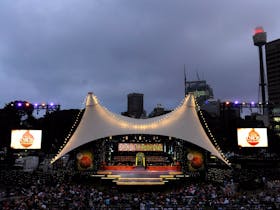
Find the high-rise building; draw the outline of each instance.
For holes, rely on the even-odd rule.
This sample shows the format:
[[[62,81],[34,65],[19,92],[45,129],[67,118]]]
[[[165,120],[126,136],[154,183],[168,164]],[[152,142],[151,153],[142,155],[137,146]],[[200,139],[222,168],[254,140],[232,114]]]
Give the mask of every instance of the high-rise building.
[[[265,47],[266,51],[266,57],[267,75],[268,93],[269,103],[272,106],[270,119],[272,127],[280,137],[280,39],[278,39],[267,43]]]
[[[266,47],[266,58],[267,72],[268,90],[269,102],[273,104],[280,105],[280,39],[273,41],[267,43],[265,49]]]
[[[201,105],[207,100],[211,98],[213,98],[213,91],[211,87],[207,84],[205,80],[199,80],[195,81],[185,81],[185,94],[194,93],[194,97],[195,96],[197,101],[199,105]]]
[[[166,114],[172,111],[173,110],[167,110],[160,104],[158,104],[149,115],[148,118],[149,116],[149,118],[158,116]]]
[[[146,114],[144,108],[144,102],[143,97],[144,95],[140,93],[131,93],[127,95],[127,112],[122,114],[124,115],[135,118],[141,118],[145,117]]]

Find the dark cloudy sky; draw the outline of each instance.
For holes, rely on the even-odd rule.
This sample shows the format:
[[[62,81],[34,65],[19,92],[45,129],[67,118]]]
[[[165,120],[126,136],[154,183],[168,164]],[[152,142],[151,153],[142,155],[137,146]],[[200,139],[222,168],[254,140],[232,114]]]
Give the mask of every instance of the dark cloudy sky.
[[[175,108],[184,97],[184,79],[183,66],[186,65],[188,80],[197,80],[197,72],[201,79],[206,79],[213,89],[215,98],[223,100],[258,100],[259,66],[257,49],[253,44],[252,37],[255,26],[263,26],[267,32],[268,42],[280,38],[280,0],[237,0],[233,1],[217,0],[206,1],[202,0],[0,0],[0,84],[1,92],[0,103],[1,109],[7,103],[14,100],[26,100],[32,102],[54,102],[62,104],[62,109],[83,108],[83,102],[87,92],[92,91],[99,99],[103,105],[112,111],[119,113],[126,110],[127,94],[133,92],[139,92],[144,94],[145,108],[149,113],[159,102],[167,108]]]

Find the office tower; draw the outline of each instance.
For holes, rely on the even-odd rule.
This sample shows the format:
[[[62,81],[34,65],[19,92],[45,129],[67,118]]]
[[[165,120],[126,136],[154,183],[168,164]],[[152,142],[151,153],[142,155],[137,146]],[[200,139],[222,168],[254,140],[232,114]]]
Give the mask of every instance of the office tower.
[[[199,105],[201,105],[207,100],[211,98],[213,98],[213,91],[211,87],[207,84],[205,80],[198,80],[196,81],[185,81],[185,94],[193,93],[196,98],[197,101]]]
[[[144,105],[143,94],[139,93],[131,93],[127,95],[127,101],[128,99],[127,108],[127,116],[135,118],[140,118],[145,117]]]
[[[265,48],[266,50],[266,60],[267,70],[268,90],[269,102],[276,105],[280,105],[280,39],[279,39],[267,43]]]
[[[158,116],[166,114],[172,111],[173,110],[166,110],[161,104],[157,104],[157,105],[149,115],[148,118],[149,116],[149,118]]]
[[[271,125],[274,131],[280,136],[280,39],[278,39],[267,43],[265,47],[266,51],[266,57],[267,73],[268,89],[268,93],[269,103],[271,106],[271,112],[270,110],[271,115],[270,117]]]

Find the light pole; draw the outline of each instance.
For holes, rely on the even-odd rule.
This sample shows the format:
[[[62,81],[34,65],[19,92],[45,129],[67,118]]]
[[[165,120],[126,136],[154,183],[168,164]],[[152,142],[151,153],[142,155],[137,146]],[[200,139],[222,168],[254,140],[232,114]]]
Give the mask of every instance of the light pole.
[[[266,85],[265,80],[265,76],[263,60],[262,46],[266,44],[266,31],[265,33],[262,27],[256,27],[255,29],[255,33],[253,36],[254,45],[258,47],[259,51],[260,72],[260,74],[261,80],[259,86],[260,84],[262,97],[262,102],[263,114],[265,114],[266,99],[265,88]]]

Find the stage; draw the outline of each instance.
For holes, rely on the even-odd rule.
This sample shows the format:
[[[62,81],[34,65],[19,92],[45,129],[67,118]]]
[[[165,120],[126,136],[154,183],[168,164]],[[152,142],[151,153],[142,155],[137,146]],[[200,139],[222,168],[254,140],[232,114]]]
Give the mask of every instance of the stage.
[[[179,166],[149,166],[145,167],[139,166],[103,166],[103,170],[99,170],[95,176],[100,176],[104,180],[111,180],[118,185],[163,185],[168,182],[178,180],[184,176],[181,171]]]

